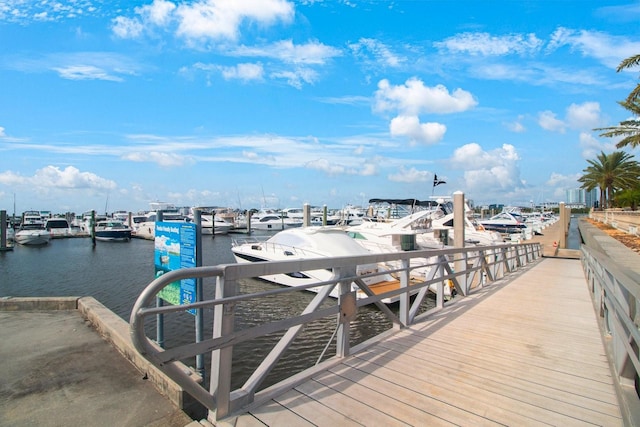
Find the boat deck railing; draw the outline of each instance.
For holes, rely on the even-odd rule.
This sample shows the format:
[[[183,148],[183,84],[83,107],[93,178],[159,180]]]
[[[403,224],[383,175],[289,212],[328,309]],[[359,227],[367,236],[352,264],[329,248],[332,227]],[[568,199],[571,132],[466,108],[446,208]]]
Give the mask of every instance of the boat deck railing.
[[[162,275],[148,285],[135,303],[130,320],[132,340],[137,350],[210,411],[209,418],[218,420],[247,410],[250,406],[264,402],[291,387],[292,382],[300,381],[358,351],[387,334],[415,323],[444,308],[443,286],[452,283],[459,296],[465,296],[539,259],[543,254],[538,242],[454,249],[424,250],[342,257],[211,266],[176,270]],[[322,363],[310,366],[301,372],[293,372],[291,378],[261,389],[267,377],[307,324],[325,318],[337,319],[334,332],[322,353],[332,344],[336,347],[334,356],[318,354],[318,362],[323,359]],[[149,337],[156,327],[153,321],[161,315],[166,323],[174,316],[184,315],[185,310],[195,311],[212,310],[212,337],[163,349]],[[319,287],[321,289],[300,313],[287,318],[270,320],[239,329],[236,320],[238,304],[249,301],[254,304],[265,298],[277,298],[284,306],[293,293]],[[282,336],[241,387],[232,389],[234,346],[277,333]],[[333,273],[332,280],[296,287],[277,287],[259,292],[241,293],[239,283],[246,279],[269,275],[313,270],[330,269]],[[214,296],[191,304],[173,306],[156,306],[156,297],[160,291],[174,282],[190,278],[208,279],[214,289],[206,293]],[[351,342],[350,329],[359,309],[373,303],[389,321],[391,329],[364,342]],[[399,287],[376,296],[356,272],[356,265],[385,264],[394,266],[393,275],[399,279]],[[207,354],[212,358],[208,390],[177,362]],[[415,259],[430,260],[429,273],[417,282],[411,273],[415,268],[424,268]],[[437,288],[434,308],[425,309],[423,304],[429,292],[429,287]],[[389,307],[380,301],[396,297],[400,301]],[[337,300],[328,296],[335,287],[340,291]],[[352,282],[359,289],[360,297],[352,289]],[[367,275],[387,274],[389,270]]]

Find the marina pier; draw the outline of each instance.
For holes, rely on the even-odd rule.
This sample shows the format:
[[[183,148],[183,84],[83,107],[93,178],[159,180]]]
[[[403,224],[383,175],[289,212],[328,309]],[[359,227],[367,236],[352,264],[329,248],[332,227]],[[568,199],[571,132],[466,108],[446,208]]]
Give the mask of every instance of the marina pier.
[[[253,335],[294,328],[299,321],[308,321],[315,314],[305,311],[303,320],[281,319],[260,331],[224,329],[230,309],[216,311],[220,327],[213,339],[184,349],[168,349],[152,355],[162,365],[172,365],[188,353],[210,351],[214,353],[214,386],[197,393],[211,406],[207,420],[197,420],[192,423],[245,426],[254,425],[582,425],[638,425],[637,399],[633,385],[637,357],[630,357],[624,342],[634,345],[636,333],[627,329],[634,321],[627,306],[616,297],[626,285],[628,294],[635,292],[628,278],[630,272],[609,267],[620,280],[603,285],[597,279],[597,268],[586,266],[584,251],[579,260],[558,252],[559,258],[544,254],[547,243],[536,242],[521,246],[519,251],[493,253],[488,264],[468,262],[467,281],[457,280],[463,294],[450,301],[438,301],[437,307],[426,312],[412,312],[411,300],[399,304],[395,326],[381,336],[351,345],[346,334],[338,335],[340,345],[317,365],[269,387],[251,389],[264,373],[259,369],[243,386],[232,390],[224,349]],[[27,328],[2,329],[2,334],[11,333],[26,346],[23,351],[30,352],[28,345],[40,345],[28,336],[53,323],[41,320],[41,314],[60,311],[51,306],[34,304],[20,308],[20,299],[2,298],[0,304],[4,326],[20,316],[39,319]],[[62,416],[73,411],[77,403],[50,389],[42,396],[34,390],[2,399],[1,414],[16,414],[16,408],[46,399],[51,410]],[[115,333],[100,327],[102,315],[89,317],[77,309],[64,309],[82,324],[86,321],[96,338],[101,335],[112,343]],[[0,374],[9,389],[34,377],[28,366],[9,372],[3,363]],[[362,300],[331,303],[322,315],[350,317]],[[132,384],[122,383],[107,389],[86,388],[86,395],[105,394],[105,398],[126,391]],[[595,230],[589,230],[590,238],[610,246],[596,248],[596,258],[617,247]],[[49,332],[59,338],[54,349],[68,356],[64,329]],[[213,305],[230,307],[239,304],[240,295],[226,295]],[[184,425],[185,420],[168,415],[153,419],[161,425]],[[100,425],[100,405],[85,405],[85,416],[91,417]],[[441,271],[434,281],[454,280],[459,272]],[[93,373],[94,365],[61,356],[82,371],[84,365]],[[228,274],[215,285],[219,290],[230,284],[236,277]],[[53,378],[67,371],[46,369],[37,373]],[[140,380],[146,372],[139,367],[132,374],[147,386],[150,379]],[[118,425],[148,425],[144,422],[124,419]],[[122,353],[130,357],[135,343],[130,340]],[[122,405],[121,416],[139,408]],[[122,355],[113,365],[132,363]],[[28,425],[25,412],[15,425]],[[279,357],[272,352],[264,368]],[[1,352],[5,359],[10,356],[3,344]],[[270,295],[282,298],[288,289]],[[258,274],[254,264],[246,274]],[[348,320],[337,325],[348,329]],[[184,386],[174,379],[179,389],[188,390]],[[164,307],[167,316],[174,308]],[[550,230],[542,237],[552,238]],[[632,269],[640,263],[625,265]],[[541,245],[538,253],[533,246]]]

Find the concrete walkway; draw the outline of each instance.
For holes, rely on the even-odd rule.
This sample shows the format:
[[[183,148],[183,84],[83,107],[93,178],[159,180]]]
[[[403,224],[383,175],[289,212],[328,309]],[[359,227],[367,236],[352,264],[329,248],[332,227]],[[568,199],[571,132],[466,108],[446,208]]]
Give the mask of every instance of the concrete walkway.
[[[76,309],[26,311],[15,309],[16,303],[14,299],[0,298],[0,404],[0,426],[127,426],[182,427],[192,423],[192,419],[159,392],[143,373],[138,370],[112,345],[101,337],[90,323]]]

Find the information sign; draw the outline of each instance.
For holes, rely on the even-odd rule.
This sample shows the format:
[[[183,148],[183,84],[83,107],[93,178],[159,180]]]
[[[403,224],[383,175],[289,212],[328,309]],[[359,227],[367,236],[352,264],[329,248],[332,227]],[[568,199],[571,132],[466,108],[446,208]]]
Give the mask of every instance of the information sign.
[[[196,267],[196,224],[192,223],[172,222],[157,222],[155,230],[155,250],[154,257],[156,274],[156,278],[165,273],[182,268]],[[196,278],[189,278],[171,283],[159,293],[158,297],[170,304],[176,305],[189,304],[196,301]],[[191,314],[196,315],[196,310],[188,310]]]

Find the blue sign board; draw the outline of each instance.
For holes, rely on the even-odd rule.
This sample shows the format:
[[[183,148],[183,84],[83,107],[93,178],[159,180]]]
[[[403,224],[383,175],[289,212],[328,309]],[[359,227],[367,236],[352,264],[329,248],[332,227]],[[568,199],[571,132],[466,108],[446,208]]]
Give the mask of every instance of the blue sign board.
[[[183,268],[196,267],[196,224],[183,222],[157,222],[155,230],[155,242],[154,263],[157,277],[167,272]],[[174,305],[189,304],[196,301],[196,278],[189,278],[174,282],[162,290],[158,295],[162,300]],[[195,310],[189,310],[190,313],[195,315]]]

